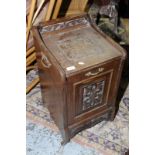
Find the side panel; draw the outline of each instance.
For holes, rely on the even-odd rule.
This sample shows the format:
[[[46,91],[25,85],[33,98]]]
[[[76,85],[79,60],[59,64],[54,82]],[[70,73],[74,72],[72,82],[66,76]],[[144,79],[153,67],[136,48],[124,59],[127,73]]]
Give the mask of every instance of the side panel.
[[[37,33],[35,29],[34,31],[34,35],[35,33],[34,40],[34,41],[36,49],[37,62],[39,73],[43,102],[45,104],[49,111],[51,115],[58,127],[61,131],[67,130],[67,117],[66,98],[66,80],[64,75],[63,74],[63,73],[52,56],[48,53],[48,51],[44,46],[39,38],[38,34]]]

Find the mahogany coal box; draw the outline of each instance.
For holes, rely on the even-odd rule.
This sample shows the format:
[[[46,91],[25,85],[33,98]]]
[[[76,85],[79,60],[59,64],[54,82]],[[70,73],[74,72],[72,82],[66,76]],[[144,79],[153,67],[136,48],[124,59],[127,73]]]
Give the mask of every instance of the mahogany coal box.
[[[40,23],[38,27],[33,27],[33,34],[36,51],[41,87],[43,101],[61,132],[63,139],[63,144],[66,144],[71,138],[84,129],[88,128],[103,120],[113,120],[115,116],[115,103],[124,60],[126,56],[126,52],[116,43],[106,35],[93,23],[88,15],[83,15],[75,17],[67,17],[46,22]]]

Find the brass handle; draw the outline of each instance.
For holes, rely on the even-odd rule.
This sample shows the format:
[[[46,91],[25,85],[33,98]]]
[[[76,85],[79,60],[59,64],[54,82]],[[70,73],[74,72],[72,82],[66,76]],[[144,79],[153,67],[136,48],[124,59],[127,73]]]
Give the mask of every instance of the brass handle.
[[[93,73],[92,72],[88,72],[84,75],[87,76],[94,76],[100,73],[105,69],[103,68],[98,68],[98,71]]]
[[[46,68],[48,68],[52,65],[51,64],[46,56],[42,53],[41,61],[42,65]]]

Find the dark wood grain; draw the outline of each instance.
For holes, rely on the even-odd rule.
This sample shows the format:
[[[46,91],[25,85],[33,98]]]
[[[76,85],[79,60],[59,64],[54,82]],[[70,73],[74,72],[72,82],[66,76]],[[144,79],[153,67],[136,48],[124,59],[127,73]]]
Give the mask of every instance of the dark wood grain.
[[[88,15],[84,15],[82,16],[65,18],[43,23],[39,26],[33,28],[33,33],[34,41],[37,53],[37,59],[39,71],[43,101],[49,110],[52,118],[54,119],[62,134],[64,144],[68,142],[72,137],[80,131],[89,127],[90,127],[103,120],[113,120],[115,116],[115,102],[119,85],[123,64],[126,54],[124,50],[111,39],[99,30],[97,26],[92,23]],[[79,31],[79,42],[76,40],[71,40],[68,42],[72,43],[68,45],[67,42],[61,44],[65,49],[59,50],[56,48],[57,42],[61,41],[61,39],[65,39],[72,35],[73,39],[75,35],[72,31],[76,31],[84,28],[88,31],[84,31],[91,34],[95,33],[94,38],[88,38],[84,39],[85,45],[82,45],[80,38],[80,34],[82,38],[82,35]],[[93,44],[97,38],[101,43],[103,40],[103,45],[98,44],[94,44],[95,47],[87,46],[87,41],[92,40]],[[71,66],[71,71],[66,70],[65,63],[72,64],[75,68]],[[96,54],[93,50],[100,50],[100,47],[102,47],[106,50],[99,52],[100,56]],[[58,37],[62,33],[67,33],[64,36],[52,41],[52,37]],[[62,22],[69,23],[73,23],[61,27],[57,26]],[[76,23],[81,18],[85,18],[86,22]],[[65,55],[67,53],[71,54],[78,58],[73,57],[73,59]],[[74,54],[70,47],[74,49],[78,49],[78,53]],[[81,64],[77,64],[76,60],[82,60]],[[55,31],[52,27],[53,24],[59,24],[55,26],[54,25]],[[79,50],[81,45],[84,50],[83,51]],[[48,31],[42,31],[46,27]],[[99,59],[102,55],[103,59]]]

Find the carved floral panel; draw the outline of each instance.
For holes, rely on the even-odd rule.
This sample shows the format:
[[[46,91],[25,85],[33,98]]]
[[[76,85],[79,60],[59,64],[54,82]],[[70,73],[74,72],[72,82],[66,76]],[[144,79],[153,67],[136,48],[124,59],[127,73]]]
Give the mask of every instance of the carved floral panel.
[[[83,90],[82,105],[82,110],[86,110],[102,103],[104,90],[105,81],[101,81],[87,85],[82,88]]]
[[[58,23],[46,26],[43,27],[40,31],[40,33],[49,32],[57,31],[58,30],[62,30],[66,28],[71,27],[82,24],[89,24],[89,23],[86,18],[83,17],[83,18],[76,19],[68,21]]]

